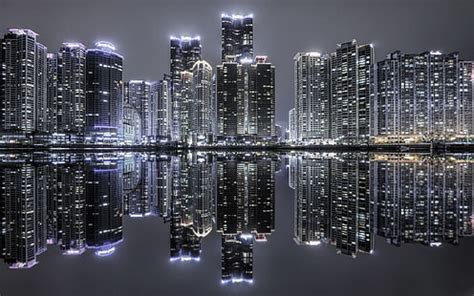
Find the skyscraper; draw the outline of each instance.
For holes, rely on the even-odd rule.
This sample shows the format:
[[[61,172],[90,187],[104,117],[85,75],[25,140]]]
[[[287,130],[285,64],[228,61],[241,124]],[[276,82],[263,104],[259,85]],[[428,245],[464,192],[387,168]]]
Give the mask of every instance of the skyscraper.
[[[193,65],[192,72],[192,107],[190,108],[191,114],[191,126],[192,142],[197,143],[202,142],[207,143],[211,141],[210,137],[212,134],[212,121],[213,121],[211,109],[212,99],[212,68],[210,64],[205,61],[198,61]]]
[[[331,99],[330,78],[331,70],[329,57],[326,55],[322,55],[316,52],[306,52],[304,53],[299,53],[294,57],[295,83],[295,102],[296,130],[296,140],[300,142],[315,142],[320,143],[331,138]]]
[[[57,96],[56,105],[53,112],[56,112],[57,128],[55,132],[67,135],[64,139],[69,143],[82,143],[84,134],[86,105],[86,91],[85,87],[86,69],[86,49],[84,45],[80,43],[63,43],[57,55],[58,70],[57,77]]]
[[[253,56],[253,15],[244,16],[240,15],[230,15],[222,14],[221,19],[221,42],[222,54],[221,59],[222,63],[216,67],[216,101],[217,123],[217,140],[222,143],[261,144],[276,141],[275,132],[275,67],[267,61],[267,56]]]
[[[472,68],[469,62],[460,62],[458,53],[444,54],[435,51],[418,54],[404,54],[398,51],[389,55],[386,60],[380,61],[377,65],[376,77],[377,87],[377,94],[373,104],[372,127],[372,134],[374,143],[404,143],[417,142],[467,140],[471,132],[472,114]]]
[[[371,72],[374,62],[374,49],[372,45],[359,45],[355,39],[351,42],[339,44],[335,52],[331,54],[331,87],[332,91],[331,98],[331,138],[338,143],[351,144],[361,144],[368,143],[369,139],[369,102],[372,90],[370,82]]]
[[[142,125],[141,127],[142,121],[140,115],[137,109],[128,103],[124,101],[123,110],[123,142],[126,144],[142,144],[142,138],[141,134],[142,130]],[[125,86],[125,88],[125,94],[127,91]]]
[[[107,42],[96,42],[96,49],[88,49],[86,53],[86,114],[85,143],[113,143],[118,141],[121,136],[122,130],[123,79],[123,72],[122,68],[123,62],[123,57],[116,53],[113,45]]]
[[[235,60],[230,60],[217,66],[217,87],[216,94],[217,102],[218,140],[234,142],[250,142],[257,143],[275,141],[275,69],[273,65],[267,61],[267,57],[261,56],[257,56],[254,63],[250,60],[246,60],[241,63]]]
[[[157,97],[156,101],[157,105],[156,109],[157,131],[157,142],[166,142],[170,140],[170,128],[171,118],[172,112],[171,103],[171,80],[169,75],[164,75],[163,79],[158,82],[157,89]]]
[[[20,135],[26,140],[25,136],[31,134],[37,130],[38,114],[41,129],[44,130],[45,124],[44,114],[46,98],[46,48],[37,42],[37,34],[31,30],[25,29],[10,29],[1,40],[1,50],[0,59],[2,75],[0,90],[2,99],[0,102],[0,132],[4,134],[8,134],[17,136]],[[38,113],[38,107],[41,108]]]
[[[458,114],[459,134],[467,140],[467,141],[472,142],[474,134],[474,62],[461,61],[459,70],[460,74],[459,97],[460,114]]]
[[[221,46],[222,50],[221,61],[225,62],[228,56],[233,56],[237,57],[237,60],[244,59],[253,59],[253,15],[241,16],[243,15],[233,15],[221,14]]]
[[[289,112],[289,125],[288,129],[289,135],[289,139],[287,139],[291,142],[293,142],[297,141],[297,134],[298,136],[297,129],[298,125],[297,124],[297,113],[295,108],[291,108]]]
[[[183,37],[179,38],[175,37],[170,37],[170,64],[171,86],[171,120],[170,124],[171,128],[171,139],[178,142],[183,140],[181,132],[182,131],[181,124],[182,120],[186,125],[188,111],[187,103],[183,102],[182,93],[182,71],[190,71],[196,61],[201,60],[201,43],[199,37]]]
[[[181,72],[181,81],[180,85],[181,89],[180,96],[181,94],[180,117],[180,138],[182,143],[191,144],[192,142],[192,129],[194,109],[193,74],[191,71],[186,70]]]
[[[39,43],[36,43],[36,63],[35,67],[36,71],[35,77],[36,99],[36,116],[35,121],[36,127],[36,131],[43,133],[47,133],[48,131],[47,126],[49,118],[48,116],[47,101],[47,48],[43,45]]]
[[[216,75],[216,90],[217,112],[217,130],[218,138],[223,137],[238,137],[237,127],[238,117],[242,117],[238,109],[239,90],[238,81],[239,64],[236,62],[225,62],[217,66]]]
[[[138,142],[145,144],[155,142],[157,129],[157,101],[158,97],[157,92],[158,89],[157,82],[140,80],[131,80],[125,84],[124,98],[126,103],[136,109],[139,115],[141,128],[138,136],[141,140]]]
[[[58,59],[56,53],[48,53],[47,56],[47,105],[48,115],[47,128],[48,132],[52,134],[56,133],[58,129],[57,114],[57,109],[58,87]]]

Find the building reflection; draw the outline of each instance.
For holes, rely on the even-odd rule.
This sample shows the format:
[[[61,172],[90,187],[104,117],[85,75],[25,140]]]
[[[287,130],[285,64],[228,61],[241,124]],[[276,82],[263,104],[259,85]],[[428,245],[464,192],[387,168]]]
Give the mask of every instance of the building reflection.
[[[425,157],[417,155],[376,155],[371,163],[372,181],[372,191],[377,204],[377,215],[376,228],[377,234],[386,238],[388,243],[399,246],[405,243],[418,243],[430,246],[439,246],[444,243],[458,245],[460,237],[473,235],[473,227],[472,223],[473,163],[472,159],[467,157]]]
[[[290,157],[290,185],[295,189],[295,243],[303,245],[317,245],[324,243],[334,245],[338,253],[355,256],[360,252],[367,253],[372,252],[374,243],[373,230],[373,219],[372,214],[373,202],[370,198],[369,183],[369,162],[366,155],[360,154],[342,154],[338,155],[326,154],[312,154],[306,153]]]
[[[214,229],[220,236],[221,254],[221,283],[253,283],[254,248],[268,248],[271,243],[264,243],[275,230],[275,213],[276,175],[285,173],[280,159],[285,158],[288,170],[288,186],[294,190],[294,241],[299,245],[326,246],[337,253],[354,257],[374,252],[376,236],[384,238],[390,245],[401,246],[406,243],[415,243],[434,247],[446,244],[458,245],[462,238],[473,234],[473,161],[469,155],[376,154],[352,153],[295,153],[284,156],[268,152],[243,153],[195,152],[166,154],[142,153],[66,153],[0,154],[0,258],[12,269],[29,268],[37,264],[47,248],[57,248],[65,255],[80,255],[88,251],[98,256],[112,255],[124,239],[124,219],[162,219],[169,227],[169,260],[176,264],[202,261],[203,242]]]
[[[289,184],[295,193],[295,219],[294,238],[296,243],[302,245],[318,245],[322,243],[334,246],[337,252],[355,257],[360,253],[372,253],[374,249],[374,234],[383,237],[391,244],[400,246],[404,243],[419,243],[430,246],[439,246],[443,243],[457,244],[460,237],[471,236],[473,229],[472,203],[473,163],[470,157],[462,156],[430,157],[432,156],[397,154],[345,154],[303,153],[289,156]]]
[[[171,182],[166,182],[172,186],[170,196],[165,199],[170,199],[169,206],[166,207],[167,211],[162,214],[170,220],[170,261],[200,261],[202,239],[208,235],[212,229],[212,205],[215,191],[212,178],[213,170],[212,155],[206,154],[191,153],[180,156],[171,156],[169,167],[170,171],[167,175],[171,177]]]
[[[238,155],[227,154],[217,157],[217,217],[216,222],[217,230],[222,236],[222,283],[237,282],[253,282],[253,253],[254,241],[266,241],[268,236],[274,231],[275,203],[275,179],[276,159],[264,154]]]

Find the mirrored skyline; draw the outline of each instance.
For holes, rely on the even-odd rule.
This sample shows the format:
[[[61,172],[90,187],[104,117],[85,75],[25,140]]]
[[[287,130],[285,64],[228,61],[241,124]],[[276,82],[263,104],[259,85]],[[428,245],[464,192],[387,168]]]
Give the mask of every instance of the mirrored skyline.
[[[247,153],[190,152],[170,154],[130,153],[70,153],[0,154],[0,201],[2,265],[11,269],[38,269],[37,265],[48,265],[48,260],[59,260],[67,265],[66,259],[50,259],[47,253],[54,252],[55,256],[81,256],[109,257],[113,260],[130,234],[126,225],[142,219],[153,223],[156,230],[144,235],[168,241],[166,250],[158,249],[152,252],[167,252],[168,263],[180,269],[183,264],[204,265],[220,271],[220,278],[206,278],[207,282],[219,281],[223,285],[241,283],[252,284],[264,275],[258,273],[259,253],[270,251],[273,233],[279,232],[277,220],[280,211],[291,213],[283,223],[293,228],[291,237],[285,238],[303,251],[308,247],[313,252],[329,251],[349,259],[364,260],[368,256],[383,256],[381,244],[405,248],[412,246],[419,250],[436,249],[440,255],[446,247],[472,243],[473,227],[473,185],[474,169],[472,155],[452,155],[357,153],[308,153],[279,154],[269,152]],[[220,248],[219,263],[202,260],[202,252],[210,249],[207,240],[217,242],[213,248]],[[277,185],[288,188],[284,207],[276,205],[277,180],[284,183]],[[218,241],[209,237],[221,237]]]

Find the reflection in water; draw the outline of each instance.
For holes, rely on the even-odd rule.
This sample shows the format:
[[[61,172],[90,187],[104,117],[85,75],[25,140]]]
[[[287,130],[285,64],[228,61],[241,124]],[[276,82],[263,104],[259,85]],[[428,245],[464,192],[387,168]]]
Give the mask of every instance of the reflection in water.
[[[281,171],[281,161],[286,161],[289,175],[288,185],[294,190],[294,240],[299,245],[315,246],[323,244],[333,246],[336,252],[355,257],[360,253],[373,253],[375,235],[383,237],[391,244],[399,246],[405,243],[418,243],[429,246],[439,246],[444,243],[458,245],[460,238],[473,235],[473,162],[469,155],[436,156],[407,154],[305,153],[282,155],[271,153],[193,153],[162,155],[141,153],[37,154],[0,154],[0,256],[10,268],[29,268],[37,264],[39,255],[46,251],[48,245],[57,245],[64,255],[81,255],[89,248],[98,256],[110,256],[123,240],[123,216],[138,218],[148,216],[160,216],[169,226],[170,262],[201,261],[202,242],[214,228],[221,236],[221,283],[253,282],[254,245],[267,241],[275,230],[275,174]]]

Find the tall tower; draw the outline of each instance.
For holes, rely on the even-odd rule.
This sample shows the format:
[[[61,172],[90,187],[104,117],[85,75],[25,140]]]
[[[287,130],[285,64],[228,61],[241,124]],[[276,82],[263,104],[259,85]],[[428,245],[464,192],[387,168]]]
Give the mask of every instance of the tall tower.
[[[157,142],[166,142],[170,140],[170,132],[171,112],[172,114],[171,105],[171,80],[169,75],[164,75],[163,79],[158,81],[157,92],[157,108],[156,112],[157,124]]]
[[[148,143],[153,142],[156,138],[156,118],[157,82],[140,80],[131,80],[125,84],[125,103],[136,109],[140,117],[141,124],[140,136],[140,143]]]
[[[58,83],[58,59],[56,53],[48,53],[47,56],[47,106],[48,114],[49,118],[47,124],[47,129],[49,133],[55,133],[58,131],[57,114],[57,105]]]
[[[186,118],[188,111],[185,102],[183,102],[182,89],[182,71],[190,71],[195,62],[201,60],[201,46],[200,37],[170,37],[170,64],[171,86],[171,137],[172,141],[182,141],[181,126],[181,122],[188,119]]]
[[[221,34],[222,56],[222,62],[226,61],[228,56],[233,56],[237,57],[237,60],[244,59],[253,59],[253,15],[241,16],[243,15],[233,15],[221,14]]]
[[[250,122],[255,122],[255,131],[250,130],[251,133],[255,133],[258,138],[265,141],[274,141],[276,137],[275,129],[276,121],[276,116],[275,112],[276,108],[275,87],[275,67],[268,60],[266,56],[256,56],[255,62],[252,66],[251,71],[254,81],[253,87],[249,89],[251,98],[250,105],[256,110],[250,114]],[[252,108],[249,109],[253,111]]]
[[[359,45],[356,40],[350,42],[339,44],[335,52],[331,56],[331,77],[332,89],[331,112],[331,131],[333,140],[339,143],[351,144],[364,143],[368,143],[369,137],[369,103],[371,92],[370,75],[372,67],[374,63],[374,50],[372,45]]]
[[[331,104],[330,79],[330,64],[329,57],[316,52],[306,52],[302,53],[298,53],[294,58],[295,84],[295,104],[296,130],[297,140],[300,142],[320,142],[330,138],[331,124],[331,112],[330,108]]]
[[[86,49],[84,45],[80,43],[63,43],[58,54],[58,72],[57,76],[58,82],[57,105],[56,110],[57,125],[58,129],[57,132],[67,134],[71,136],[68,141],[78,143],[83,141],[84,129],[85,124],[86,98],[85,82],[86,72]]]
[[[275,67],[263,56],[257,56],[254,62],[250,60],[244,60],[240,62],[234,61],[227,61],[217,66],[217,73],[216,77],[217,87],[216,92],[217,104],[218,138],[227,141],[251,141],[255,143],[263,141],[268,142],[274,140],[275,134]]]
[[[464,61],[460,63],[460,104],[461,108],[460,110],[460,115],[458,115],[459,133],[463,135],[467,138],[467,141],[472,142],[474,134],[474,69],[474,62],[470,61]]]
[[[43,45],[39,43],[36,43],[36,72],[35,76],[36,98],[36,119],[35,117],[36,129],[37,131],[43,133],[48,133],[47,126],[49,119],[47,105],[47,48]]]
[[[221,18],[222,28],[222,63],[216,67],[216,93],[217,141],[258,144],[275,141],[275,67],[267,61],[267,56],[258,56],[254,58],[253,51],[253,16],[231,15],[222,14]]]
[[[212,127],[211,100],[212,91],[211,93],[212,83],[212,67],[207,61],[197,61],[192,68],[192,86],[193,106],[191,115],[192,119],[191,130],[193,142],[208,142],[209,137],[212,133]]]
[[[0,41],[1,45],[0,58],[1,70],[3,78],[0,83],[0,90],[2,99],[0,102],[0,132],[11,134],[21,134],[25,135],[30,134],[37,130],[38,113],[41,130],[44,128],[44,116],[46,96],[46,48],[37,42],[37,34],[31,30],[25,29],[10,29]]]
[[[122,71],[123,57],[115,52],[115,47],[111,44],[107,42],[98,42],[95,49],[88,49],[86,53],[86,114],[85,143],[110,143],[117,142],[121,136],[122,130],[122,114],[123,92],[123,75]]]

